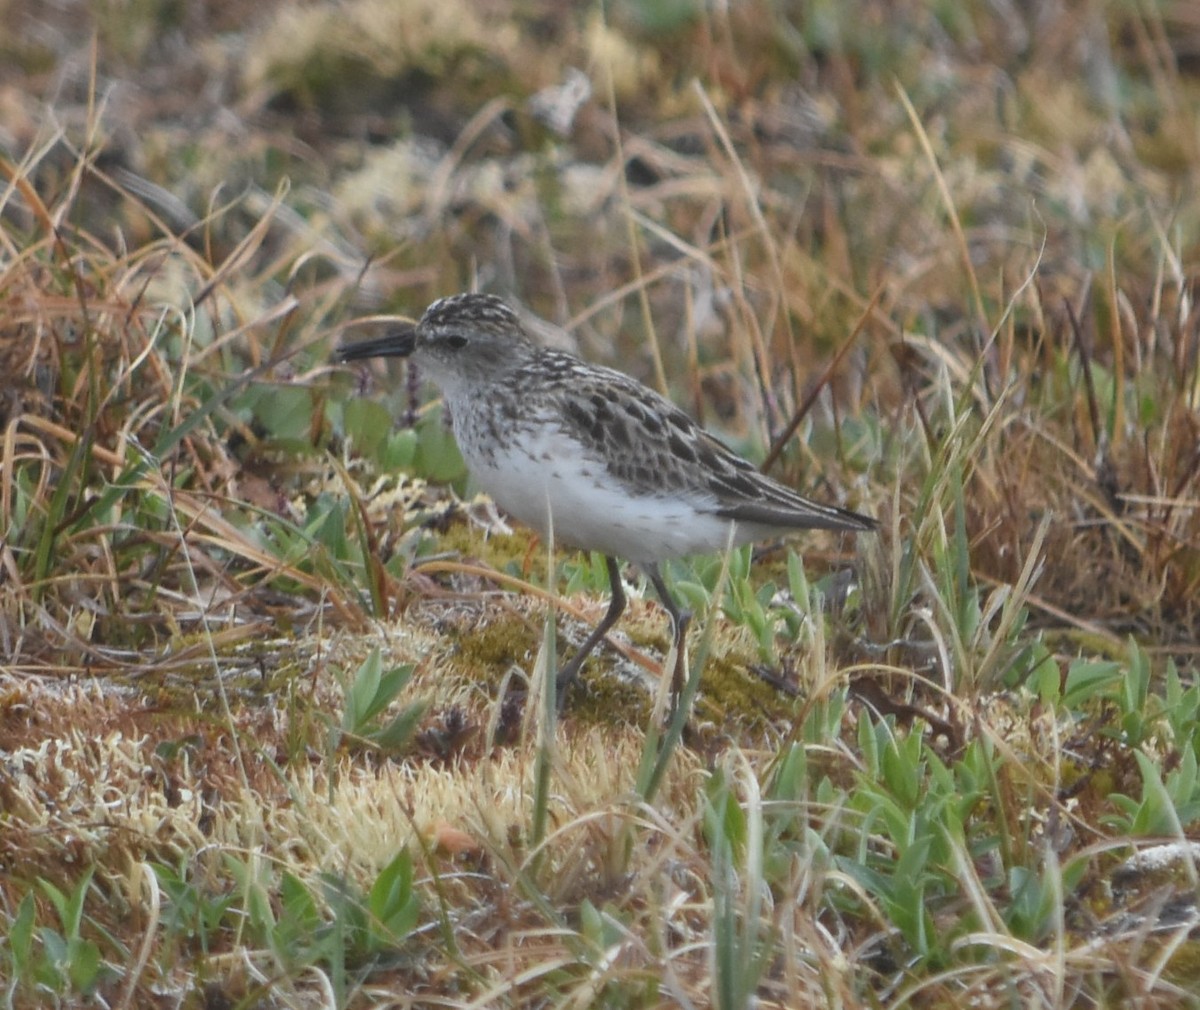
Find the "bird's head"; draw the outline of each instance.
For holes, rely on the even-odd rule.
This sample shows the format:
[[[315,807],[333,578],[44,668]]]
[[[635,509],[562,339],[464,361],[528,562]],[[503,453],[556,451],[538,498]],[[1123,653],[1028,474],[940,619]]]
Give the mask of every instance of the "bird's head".
[[[337,347],[332,358],[336,362],[345,362],[373,357],[407,357],[412,359],[427,377],[447,393],[462,384],[473,386],[493,381],[526,359],[535,350],[517,314],[501,299],[489,294],[463,293],[440,299],[429,306],[416,324],[400,326],[379,337]]]

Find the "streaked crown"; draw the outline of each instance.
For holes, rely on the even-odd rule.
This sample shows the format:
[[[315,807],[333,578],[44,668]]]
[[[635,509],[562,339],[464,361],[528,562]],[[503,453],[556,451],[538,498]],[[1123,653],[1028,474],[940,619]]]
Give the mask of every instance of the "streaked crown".
[[[418,325],[430,334],[438,334],[458,332],[465,328],[478,332],[487,332],[500,336],[522,331],[520,320],[507,303],[495,295],[476,293],[461,293],[436,300],[425,310]]]
[[[500,298],[490,294],[464,293],[439,299],[428,307],[415,328],[413,356],[435,382],[490,379],[527,359],[535,350],[517,314]]]

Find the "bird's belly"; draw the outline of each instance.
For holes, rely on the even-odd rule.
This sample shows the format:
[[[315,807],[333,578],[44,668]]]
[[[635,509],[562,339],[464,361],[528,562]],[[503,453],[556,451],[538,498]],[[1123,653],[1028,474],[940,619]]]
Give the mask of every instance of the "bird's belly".
[[[540,437],[520,439],[520,449],[513,444],[486,452],[476,451],[469,438],[460,439],[460,447],[477,482],[506,512],[546,537],[552,534],[556,543],[642,562],[653,562],[691,554],[714,553],[726,548],[731,522],[704,510],[701,504],[678,496],[632,493],[609,477],[602,463],[587,457],[576,443],[554,433]]]

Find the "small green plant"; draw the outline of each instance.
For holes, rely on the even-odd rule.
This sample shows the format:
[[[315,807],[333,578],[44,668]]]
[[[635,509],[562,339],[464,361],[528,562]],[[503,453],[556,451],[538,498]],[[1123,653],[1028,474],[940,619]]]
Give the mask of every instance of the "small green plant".
[[[712,934],[714,973],[714,1005],[725,1010],[741,1010],[754,1005],[756,990],[771,953],[770,930],[763,927],[763,905],[766,888],[763,872],[766,858],[763,807],[755,778],[748,768],[741,782],[750,795],[740,804],[727,775],[718,769],[707,782],[703,823],[704,835],[711,858],[711,880],[713,909]]]
[[[1094,699],[1111,696],[1112,689],[1118,686],[1123,676],[1122,666],[1115,661],[1075,660],[1069,665],[1065,684],[1061,698],[1061,705],[1067,712],[1077,712]]]
[[[414,664],[405,664],[383,672],[380,650],[374,649],[360,665],[351,678],[343,684],[344,706],[340,723],[331,735],[331,750],[347,740],[390,754],[402,752],[410,742],[427,707],[427,701],[421,700],[406,704],[392,717],[385,720],[381,717],[412,679]]]
[[[588,965],[591,978],[588,982],[589,991],[595,995],[588,1005],[594,1007],[630,1007],[653,1006],[661,1002],[660,980],[651,974],[625,974],[613,970],[614,953],[639,944],[634,917],[629,912],[610,902],[606,902],[599,908],[585,897],[579,908],[580,959]],[[596,977],[603,980],[598,986],[593,981]]]
[[[231,928],[235,895],[229,892],[211,893],[194,880],[194,870],[183,864],[177,867],[152,863],[152,868],[165,899],[162,920],[165,936],[185,948],[197,947],[202,954],[208,954],[221,930]]]
[[[37,905],[32,891],[24,895],[10,924],[6,949],[10,980],[9,997],[20,991],[31,997],[38,994],[60,998],[72,995],[89,996],[105,978],[115,978],[115,971],[105,964],[99,943],[83,934],[85,918],[84,908],[94,871],[91,866],[67,894],[45,879],[37,880],[38,888],[53,907],[57,920],[57,928],[47,925],[37,927]],[[115,945],[115,941],[94,926],[102,937]]]
[[[561,564],[561,571],[566,580],[561,592],[564,597],[571,597],[579,593],[608,594],[610,587],[604,555],[595,552],[583,553],[568,552]]]
[[[174,901],[173,928],[193,934],[201,928],[207,932],[219,917],[221,930],[241,943],[269,950],[284,975],[296,976],[312,965],[327,972],[340,1006],[346,1006],[351,972],[362,978],[405,943],[420,919],[421,901],[414,887],[412,859],[403,849],[381,870],[365,894],[355,883],[340,875],[327,872],[317,875],[317,887],[285,869],[277,875],[269,862],[253,857],[244,860],[229,856],[224,863],[232,879],[228,888],[216,895],[200,896],[193,885],[175,886],[175,874],[166,874],[178,899]]]
[[[732,579],[726,593],[722,609],[727,619],[749,629],[754,637],[763,660],[772,665],[777,662],[776,636],[779,624],[782,620],[782,610],[771,605],[777,593],[774,584],[769,582],[755,589],[748,578]]]
[[[1174,745],[1180,749],[1188,748],[1200,758],[1200,684],[1193,684],[1185,689],[1181,681],[1179,673],[1173,660],[1169,660],[1166,667],[1163,703],[1165,720]]]
[[[1116,792],[1108,797],[1118,809],[1118,813],[1104,819],[1109,826],[1120,833],[1134,837],[1183,836],[1185,828],[1200,818],[1200,784],[1197,755],[1193,749],[1187,748],[1182,754],[1177,768],[1164,775],[1158,763],[1140,750],[1133,752],[1142,777],[1142,794],[1136,799]]]
[[[413,858],[404,848],[380,872],[365,894],[347,880],[325,872],[320,879],[320,887],[329,918],[323,922],[312,896],[297,879],[288,887],[296,906],[316,929],[313,935],[318,942],[314,949],[325,963],[336,969],[369,966],[405,943],[420,918],[421,902],[413,887]]]

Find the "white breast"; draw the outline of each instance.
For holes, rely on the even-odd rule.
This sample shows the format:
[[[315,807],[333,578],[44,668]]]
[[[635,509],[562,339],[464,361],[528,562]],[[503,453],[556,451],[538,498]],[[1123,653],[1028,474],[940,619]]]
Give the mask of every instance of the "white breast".
[[[601,460],[586,454],[583,447],[550,422],[525,429],[503,444],[477,425],[481,418],[455,415],[455,426],[460,448],[477,483],[507,512],[545,537],[552,531],[556,543],[636,561],[655,562],[682,555],[717,552],[725,548],[731,523],[704,510],[704,502],[650,493],[635,494],[613,482]]]

